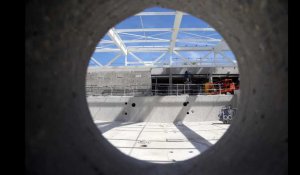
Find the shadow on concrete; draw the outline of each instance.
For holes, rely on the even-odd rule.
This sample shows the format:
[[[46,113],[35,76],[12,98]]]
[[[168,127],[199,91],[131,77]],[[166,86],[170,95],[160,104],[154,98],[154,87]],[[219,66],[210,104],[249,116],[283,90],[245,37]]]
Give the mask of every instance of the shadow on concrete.
[[[197,96],[187,96],[186,98],[186,102],[187,102],[189,103],[185,106],[181,105],[182,106],[180,111],[175,118],[173,122],[176,123],[184,120],[184,118],[188,115],[187,112],[190,111],[192,104],[194,104]]]
[[[123,102],[112,102],[114,103],[108,102],[92,102],[87,104],[91,107],[101,106],[102,107],[111,107],[116,106],[123,105]],[[155,105],[151,104],[151,101],[146,101],[142,103],[146,105],[160,106],[164,106],[168,107],[182,105],[182,102],[170,102],[172,101],[164,102],[160,102],[160,103]],[[229,103],[228,101],[217,101],[219,102],[213,101],[214,102],[209,101],[209,102],[202,101],[200,102],[194,102],[195,105],[205,106],[220,105],[225,105]],[[195,96],[188,96],[191,97],[197,97]]]
[[[173,122],[173,123],[177,128],[193,145],[200,153],[203,152],[209,148],[212,144],[204,138],[202,137],[198,134],[182,123],[182,122],[188,114],[186,113],[189,111],[190,111],[192,105],[190,104],[194,104],[196,99],[196,96],[187,96],[186,101],[190,103],[189,104],[185,106],[183,106],[181,110],[176,117]]]
[[[155,108],[160,107],[169,107],[176,106],[181,107],[180,111],[173,117],[175,118],[170,120],[176,123],[182,121],[188,116],[187,112],[191,111],[192,106],[205,106],[203,105],[212,106],[219,106],[220,104],[225,105],[232,102],[224,101],[219,101],[220,96],[216,101],[196,101],[197,96],[185,96],[185,102],[189,102],[185,107],[182,102],[178,102],[162,101],[163,98],[157,98],[131,97],[126,100],[127,104],[125,106],[125,101],[107,102],[106,101],[102,102],[94,102],[88,103],[90,107],[94,107],[98,106],[105,107],[110,107],[113,111],[116,106],[120,111],[114,114],[115,118],[112,118],[106,126],[100,127],[101,132],[104,133],[113,128],[118,127],[126,123],[130,122],[129,124],[141,122],[146,122],[150,121],[151,113]],[[92,116],[95,116],[103,111],[99,110]],[[206,116],[211,115],[212,107],[209,112]],[[99,128],[99,123],[95,125]],[[133,108],[132,104],[136,104]],[[100,125],[105,125],[102,122]],[[165,116],[160,116],[163,118]]]
[[[98,122],[94,121],[94,123],[98,126],[100,126],[111,123],[112,122]]]
[[[119,114],[116,118],[113,119],[113,121],[128,122],[133,122],[137,123],[142,122],[146,122],[150,120],[149,116],[150,116],[152,110],[153,112],[153,109],[161,105],[158,104],[161,104],[161,99],[153,98],[140,98],[145,100],[137,100],[135,99],[139,97],[131,97],[127,102],[127,106],[124,106],[123,110]],[[109,107],[113,107],[115,105],[111,104],[110,103]],[[132,104],[135,104],[134,108],[133,106],[132,108]],[[125,111],[128,114],[126,115],[125,116]],[[122,102],[122,105],[124,105],[124,102]],[[103,107],[103,103],[98,105],[102,105]],[[133,108],[135,109],[130,109]]]
[[[124,107],[124,109],[120,111],[116,118],[112,119],[114,120],[110,122],[95,123],[96,125],[100,130],[102,134],[116,127],[133,124],[134,123],[147,122],[149,115],[153,109],[157,105],[147,105],[144,103],[151,104],[158,104],[160,100],[161,99],[158,100],[154,98],[150,99],[150,98],[145,101],[138,103],[134,99],[132,96],[127,102],[128,106]],[[88,106],[108,106],[113,108],[116,104],[114,103],[109,104],[106,102],[93,102],[88,104],[90,105]],[[125,109],[127,108],[125,107],[134,108],[140,108],[140,106],[144,106],[140,109],[142,110],[132,110],[135,114],[130,113],[130,111]],[[117,104],[120,104],[124,105],[124,102],[118,102]],[[133,107],[132,107],[133,102],[137,106]],[[101,112],[101,110],[94,114],[95,115],[99,112]],[[126,115],[125,116],[125,111],[128,114]],[[101,125],[106,125],[102,127]],[[136,117],[131,117],[134,116]]]
[[[95,123],[98,129],[100,129],[101,133],[103,134],[108,131],[116,127],[130,125],[135,123],[131,122],[127,122],[125,123],[121,122],[114,121],[110,122],[106,122],[104,123],[109,123],[109,124],[105,126],[101,126],[101,124],[97,124]],[[134,122],[137,123],[139,122]],[[103,123],[102,125],[104,125]]]
[[[210,123],[213,125],[228,125],[230,124],[218,123]]]
[[[174,124],[178,129],[193,145],[197,150],[201,153],[208,149],[212,144],[204,138],[202,137],[191,129],[185,125],[183,124],[178,125]]]
[[[213,110],[216,105],[214,105],[214,106],[210,108],[210,110],[206,116],[205,119],[207,119],[213,114],[211,114]],[[219,95],[216,101],[218,101],[220,97]],[[231,98],[231,100],[232,100],[232,99]],[[229,101],[229,103],[230,103],[230,102]],[[217,117],[217,116],[216,115],[216,117]]]

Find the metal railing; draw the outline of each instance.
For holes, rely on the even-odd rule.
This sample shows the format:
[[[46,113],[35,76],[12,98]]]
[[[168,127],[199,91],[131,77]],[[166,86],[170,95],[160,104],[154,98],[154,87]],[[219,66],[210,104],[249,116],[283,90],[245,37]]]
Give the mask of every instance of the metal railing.
[[[151,85],[133,85],[129,86],[107,86],[97,87],[89,86],[91,87],[86,87],[86,95],[89,96],[151,96],[152,91],[151,89]]]
[[[151,85],[142,85],[120,86],[107,86],[97,87],[89,86],[91,87],[86,87],[86,95],[89,96],[158,96],[175,95],[179,96],[180,95],[204,95],[221,94],[224,87],[221,86],[221,84],[211,84],[211,88],[205,88],[205,84],[171,84],[173,85],[167,84],[155,84]]]
[[[157,96],[162,95],[182,95],[186,94],[191,95],[200,95],[217,94],[221,94],[221,89],[222,91],[220,84],[212,84],[210,85],[214,87],[212,88],[205,88],[205,84],[172,84],[174,85],[166,84],[154,84],[153,86],[152,84],[152,89],[153,95]]]

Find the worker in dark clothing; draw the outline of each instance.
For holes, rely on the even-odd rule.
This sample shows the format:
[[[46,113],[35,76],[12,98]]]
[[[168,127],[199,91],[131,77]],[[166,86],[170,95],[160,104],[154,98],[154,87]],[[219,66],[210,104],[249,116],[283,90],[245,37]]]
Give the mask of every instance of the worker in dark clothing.
[[[187,71],[185,71],[185,75],[184,76],[186,80],[185,85],[186,83],[185,87],[186,85],[185,89],[185,93],[186,91],[189,95],[191,93],[190,90],[190,85],[188,84],[191,84],[191,79],[192,75]]]
[[[186,82],[189,82],[190,80],[190,75],[188,71],[185,71],[185,75],[184,76],[186,80]]]

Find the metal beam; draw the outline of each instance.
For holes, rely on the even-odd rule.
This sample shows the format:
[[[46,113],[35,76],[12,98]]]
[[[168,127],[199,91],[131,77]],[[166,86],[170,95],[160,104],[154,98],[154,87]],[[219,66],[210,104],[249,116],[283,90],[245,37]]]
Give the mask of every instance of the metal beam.
[[[223,52],[219,52],[219,54],[221,54],[226,60],[230,62],[234,65],[236,66],[237,65],[236,62],[235,62],[231,59],[226,56]]]
[[[108,35],[113,41],[120,50],[121,50],[124,55],[127,55],[127,49],[125,45],[120,37],[117,33],[114,28],[112,28],[108,31],[107,35],[108,33]]]
[[[111,39],[102,40],[100,41],[101,47],[96,47],[95,52],[106,52],[117,53],[117,55],[110,60],[106,65],[103,65],[94,58],[92,56],[91,60],[97,65],[109,68],[122,67],[140,68],[141,67],[229,67],[236,66],[236,61],[225,55],[224,51],[230,51],[230,49],[224,40],[209,36],[214,35],[206,32],[211,32],[215,33],[215,29],[210,27],[202,28],[180,28],[183,15],[190,15],[179,11],[174,11],[172,12],[142,12],[135,15],[140,18],[142,27],[137,29],[135,28],[119,29],[111,28],[107,34]],[[174,22],[172,28],[144,28],[142,18],[144,16],[159,16],[161,15],[175,15]],[[181,51],[187,51],[196,52],[209,51],[200,59],[190,60],[181,55]],[[140,53],[138,52],[147,53],[156,52],[161,54],[152,61],[146,61],[142,60],[143,57],[139,57],[134,53]],[[124,64],[115,66],[111,66],[121,55],[125,55]],[[179,32],[189,34],[188,38],[178,39],[177,40]],[[179,59],[175,60],[170,53],[169,59],[165,55],[170,52],[177,55]],[[122,40],[122,37],[127,35],[136,36],[132,39]],[[170,33],[165,40],[163,36],[159,37],[154,37],[154,36],[166,34],[166,33]],[[128,62],[128,55],[131,55],[135,60]],[[125,43],[138,43],[134,46],[126,46]],[[108,47],[114,43],[117,47],[110,48]],[[211,54],[215,54],[212,59],[207,59]],[[181,43],[182,46],[176,46],[176,43]],[[216,54],[221,54],[217,59]],[[203,35],[199,34],[199,32],[203,32]],[[186,65],[182,65],[182,63],[187,63]],[[145,32],[153,32],[152,34]],[[191,64],[195,62],[198,64]],[[145,34],[151,34],[148,36]],[[158,44],[160,43],[166,43],[164,44]],[[213,42],[218,42],[217,44]],[[152,44],[145,44],[150,43]]]
[[[142,61],[144,60],[142,60],[137,56],[134,54],[130,52],[128,53],[133,56],[139,63],[146,64]]]
[[[169,47],[164,47],[158,46],[160,47],[155,47],[151,46],[147,47],[144,46],[143,48],[142,46],[134,47],[132,46],[127,48],[127,52],[164,52],[169,51]],[[177,51],[213,51],[214,47],[210,46],[205,46],[207,47],[176,47],[172,50]],[[97,48],[96,47],[95,52],[120,52],[120,49],[112,48]],[[231,51],[229,50],[222,50],[225,51]]]
[[[169,31],[167,32],[172,32],[173,29],[171,28],[143,28],[145,29],[140,28],[138,29],[116,29],[114,30],[118,33],[131,32],[165,32]],[[208,31],[215,31],[215,29],[211,28],[180,28],[179,31],[199,31],[203,32]]]
[[[91,60],[99,66],[103,67],[101,66],[104,66],[94,58],[92,57],[91,56]]]
[[[145,38],[150,39],[162,39],[160,38],[152,37],[155,36],[166,34],[171,32],[164,32],[158,33],[151,35],[146,36],[142,35],[135,34],[129,33],[124,33],[126,32],[122,33],[119,34],[123,35],[127,35],[139,37],[139,38],[136,39],[147,39]]]
[[[205,59],[212,53],[214,52],[210,52],[206,54],[202,59]]]
[[[214,52],[218,53],[218,52],[230,50],[229,46],[227,44],[224,40],[221,40],[214,48]]]
[[[139,40],[132,39],[134,40],[123,40],[123,43],[149,43],[164,42],[168,42],[171,40],[164,39],[160,39],[146,40],[137,39]],[[102,42],[101,40],[101,43],[110,43],[113,41],[106,41]]]
[[[222,40],[220,39],[213,39],[215,38],[207,39],[194,39],[188,38],[190,39],[177,39],[176,42],[219,42]]]
[[[118,47],[117,49],[115,48],[96,48],[94,52],[98,53],[101,52],[121,52],[121,51]]]
[[[139,13],[133,16],[154,16],[161,15],[159,16],[172,15],[176,15],[176,12],[143,12]],[[184,15],[188,15],[190,14],[184,13],[182,14]]]
[[[176,14],[173,26],[173,30],[170,43],[169,51],[172,52],[173,52],[174,46],[175,48],[176,41],[180,26],[183,14],[182,12],[178,11],[176,11]]]
[[[162,57],[166,55],[167,52],[165,52],[162,54],[153,61],[153,64],[159,61]]]
[[[189,60],[185,58],[177,52],[175,51],[173,51],[173,53],[180,57],[180,58],[190,65],[192,65],[190,61]]]
[[[105,66],[109,66],[122,55],[121,53],[117,55],[106,64]]]
[[[193,33],[188,32],[184,32],[183,30],[182,34],[183,33],[194,36],[202,38],[212,39],[216,39],[212,37],[208,34],[209,35],[201,35]],[[220,39],[219,39],[220,41],[222,40]],[[198,39],[197,37],[196,39]]]
[[[212,65],[212,63],[202,63],[199,65],[200,64],[196,65],[171,65],[173,66],[167,65],[160,65],[144,66],[146,65],[138,66],[131,65],[129,66],[108,66],[104,68],[113,68],[111,69],[118,68],[129,68],[127,67],[134,68],[155,68],[170,67],[174,68],[179,67],[177,68],[188,67],[198,67],[196,68],[203,67],[236,67],[231,64],[223,63],[217,63],[216,65]],[[138,62],[130,62],[127,64],[138,64]],[[97,68],[98,67],[94,67],[90,66],[89,69]]]
[[[122,40],[124,44],[125,43],[148,43],[165,42],[172,42],[170,41],[174,42],[172,40],[164,39],[159,39],[147,40],[137,39],[139,40],[134,39],[132,40]],[[176,39],[176,42],[219,42],[222,40],[220,39]],[[101,41],[102,44],[114,43],[114,41]],[[175,46],[174,44],[173,48]]]

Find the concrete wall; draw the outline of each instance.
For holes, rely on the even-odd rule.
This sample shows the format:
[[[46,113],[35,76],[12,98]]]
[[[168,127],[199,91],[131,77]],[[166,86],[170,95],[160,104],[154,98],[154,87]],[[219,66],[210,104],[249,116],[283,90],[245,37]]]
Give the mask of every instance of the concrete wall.
[[[135,90],[135,95],[146,95],[151,92],[151,73],[149,68],[145,69],[146,68],[123,69],[113,68],[115,69],[109,68],[110,69],[104,68],[89,68],[86,77],[86,93],[89,97],[89,95],[105,95],[110,94],[112,89],[114,95],[121,95],[124,93],[124,89],[126,89],[126,93],[132,92],[132,88],[136,89]]]
[[[151,94],[151,75],[155,75],[168,74],[170,70],[173,74],[184,74],[187,69],[191,74],[238,74],[238,67],[211,68],[207,67],[197,68],[110,68],[100,67],[98,68],[89,68],[87,72],[86,79],[86,95],[107,95],[111,93],[111,87],[113,90],[113,95],[120,95],[124,94],[124,89],[126,89],[126,93],[132,92],[132,88],[134,85],[134,89],[139,89],[135,91],[135,96],[142,95],[147,95]],[[102,87],[107,85],[107,89],[103,88],[100,89],[96,87]]]
[[[234,95],[231,102],[233,108],[238,108],[238,106],[240,98],[240,90],[235,90],[234,93]]]
[[[218,115],[220,111],[221,107],[232,103],[233,97],[232,95],[201,95],[199,96],[169,96],[137,97],[119,97],[115,96],[109,97],[89,97],[88,100],[90,111],[94,120],[115,121],[113,120],[119,121],[140,122],[142,121],[157,122],[192,121],[207,121],[218,120]],[[186,106],[182,105],[186,102],[190,102]],[[134,102],[135,107],[131,106]]]
[[[139,68],[133,69],[113,69],[97,68],[88,69],[88,70],[86,78],[86,86],[96,86],[94,87],[101,86],[122,86],[141,85],[147,85],[151,86],[151,74],[150,69],[137,69]]]

